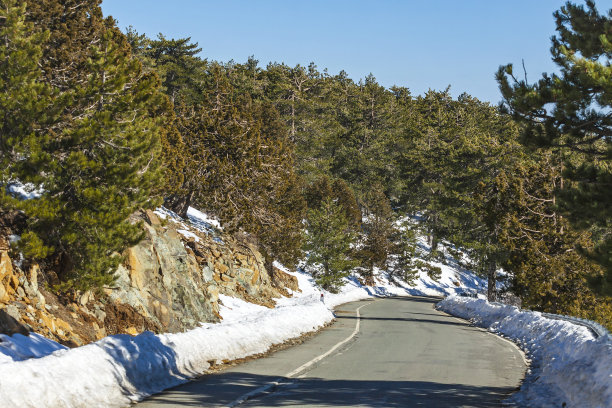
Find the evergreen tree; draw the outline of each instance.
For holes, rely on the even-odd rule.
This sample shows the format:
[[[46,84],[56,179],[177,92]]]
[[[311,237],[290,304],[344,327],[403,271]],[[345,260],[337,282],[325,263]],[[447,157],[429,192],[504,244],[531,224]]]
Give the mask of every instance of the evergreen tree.
[[[406,221],[392,229],[391,234],[392,245],[390,249],[391,261],[388,271],[391,278],[398,278],[411,285],[418,276],[419,268],[423,266],[416,260],[418,253],[417,229],[410,221]]]
[[[41,79],[42,73],[38,66],[42,53],[42,46],[47,37],[46,33],[35,33],[32,23],[25,23],[25,4],[18,5],[16,0],[3,0],[0,5],[4,19],[0,25],[0,38],[2,39],[0,49],[0,104],[0,153],[0,196],[5,206],[10,206],[11,196],[5,196],[7,187],[12,182],[19,182],[15,177],[19,167],[23,171],[28,168],[19,158],[31,155],[31,150],[36,148],[38,129],[44,128],[57,112],[53,108],[53,96],[50,88]]]
[[[182,105],[177,108],[177,125],[185,144],[183,183],[180,189],[166,199],[166,205],[185,217],[187,209],[192,203],[218,217],[230,231],[242,231],[251,234],[259,240],[260,248],[270,269],[275,258],[289,265],[296,263],[301,246],[301,222],[304,206],[299,191],[301,187],[294,170],[293,148],[277,111],[272,104],[262,101],[255,101],[232,85],[231,73],[221,64],[211,63],[201,79],[203,88],[201,101],[191,106]]]
[[[610,57],[612,50],[611,17],[599,14],[593,0],[586,0],[586,7],[569,2],[555,13],[557,35],[552,38],[551,57],[559,68],[560,74],[545,75],[533,85],[514,77],[512,65],[501,66],[497,74],[505,105],[517,120],[526,124],[522,140],[529,145],[574,152],[566,161],[564,166],[565,184],[558,186],[559,203],[575,226],[586,230],[590,228],[598,235],[598,246],[587,253],[605,267],[606,274],[594,283],[600,291],[612,293],[612,191],[612,138],[612,119],[609,114],[612,103],[612,87]]]
[[[19,244],[27,257],[48,261],[48,266],[57,265],[65,288],[84,288],[111,283],[114,269],[122,259],[117,255],[142,237],[141,228],[128,222],[128,217],[137,209],[154,205],[155,199],[151,193],[159,179],[159,134],[164,118],[153,118],[152,112],[164,100],[156,75],[143,75],[140,63],[130,57],[129,45],[110,19],[104,20],[97,1],[72,2],[46,0],[35,4],[26,14],[39,31],[49,30],[49,39],[45,44],[40,62],[44,80],[54,92],[54,105],[61,111],[46,127],[33,134],[34,138],[17,166],[12,169],[11,178],[39,186],[43,192],[40,198],[21,202],[19,206],[28,217],[27,228]],[[77,36],[73,30],[81,30]]]
[[[409,181],[408,190],[404,196],[409,211],[418,212],[423,220],[428,234],[432,257],[438,257],[438,243],[442,236],[448,235],[450,230],[445,215],[451,205],[456,203],[456,195],[449,180],[457,174],[455,166],[461,166],[458,161],[453,160],[460,151],[455,145],[457,136],[461,134],[460,122],[456,120],[459,104],[453,100],[448,89],[443,92],[429,91],[423,96],[416,99],[415,106],[419,113],[418,120],[414,129],[408,129],[405,135],[408,146],[399,164],[401,171],[400,176],[404,179]]]
[[[342,208],[351,228],[357,233],[361,225],[361,210],[358,203],[353,189],[343,179],[338,179],[332,180],[328,175],[321,175],[306,187],[304,194],[307,206],[311,209],[318,209],[326,199],[332,199]]]
[[[374,267],[378,267],[382,269],[386,270],[388,265],[388,259],[393,246],[394,218],[395,218],[388,199],[385,195],[380,185],[375,185],[366,197],[365,217],[363,225],[364,241],[363,247],[359,250],[359,256],[365,268],[362,272],[366,285],[374,285]]]
[[[576,231],[557,210],[554,195],[556,186],[561,178],[561,164],[554,154],[546,153],[539,155],[535,155],[516,162],[513,169],[500,175],[497,180],[500,200],[508,204],[500,217],[501,225],[499,240],[507,252],[507,258],[501,265],[513,274],[513,291],[520,296],[526,306],[539,310],[555,313],[573,313],[588,314],[591,306],[583,301],[591,302],[592,295],[587,286],[589,277],[597,274],[600,270],[595,264],[579,254],[574,248],[577,243],[589,248],[593,245],[588,233]]]
[[[188,104],[199,99],[201,88],[200,79],[207,62],[197,57],[202,50],[197,43],[191,43],[191,38],[169,39],[159,33],[157,40],[149,40],[147,45],[142,54],[154,62],[156,72],[161,76],[164,89],[173,104],[184,103]],[[137,42],[139,37],[134,33]]]
[[[351,246],[355,241],[355,235],[352,231],[341,207],[331,199],[328,198],[322,202],[319,209],[309,209],[307,219],[308,223],[306,237],[305,249],[308,253],[307,258],[307,267],[319,285],[333,293],[337,292],[343,284],[343,280],[358,263],[351,258],[352,250]]]

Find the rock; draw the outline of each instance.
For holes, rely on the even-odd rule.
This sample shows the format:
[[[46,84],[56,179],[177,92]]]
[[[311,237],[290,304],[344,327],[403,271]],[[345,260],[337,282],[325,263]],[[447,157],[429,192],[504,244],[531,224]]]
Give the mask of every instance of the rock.
[[[18,321],[21,319],[21,314],[20,316],[19,309],[13,304],[9,305],[6,305],[8,306],[4,309],[7,314],[14,319]]]
[[[217,270],[220,274],[224,274],[228,272],[229,268],[228,266],[222,263],[216,263],[215,266],[215,270]]]
[[[8,313],[6,309],[0,309],[0,333],[5,334],[10,336],[17,333],[24,335],[29,335],[29,329],[24,325],[19,323],[19,319],[16,319],[13,315]]]
[[[131,285],[141,290],[145,288],[147,284],[147,276],[151,275],[155,272],[159,271],[160,267],[157,257],[150,242],[143,242],[139,245],[128,249],[127,254],[127,263],[129,270],[129,276]]]
[[[46,300],[44,296],[39,292],[37,292],[37,297],[38,301],[36,304],[37,307],[41,308],[45,306],[46,306]]]
[[[87,305],[87,304],[89,301],[92,294],[91,295],[91,291],[86,291],[81,295],[79,299],[79,303],[83,306]]]
[[[10,278],[10,285],[14,292],[20,285],[20,281],[18,276],[14,275],[13,274]]]
[[[206,265],[202,269],[202,277],[205,283],[209,283],[213,281],[213,277],[214,273],[213,269]]]
[[[176,231],[185,228],[184,224],[175,223],[172,219],[162,223],[154,212],[148,211],[132,218],[133,222],[144,219],[146,223],[141,223],[146,235],[140,243],[124,252],[126,262],[117,268],[113,285],[104,289],[104,304],[96,300],[92,292],[83,293],[66,306],[52,295],[39,288],[38,278],[41,273],[39,265],[34,265],[24,272],[13,266],[7,252],[0,251],[0,309],[5,302],[9,306],[2,311],[18,323],[29,324],[42,334],[71,346],[82,344],[102,338],[108,334],[125,333],[136,335],[145,329],[158,332],[180,332],[199,326],[200,322],[219,322],[219,293],[266,305],[275,303],[270,299],[283,293],[270,285],[270,277],[263,267],[262,257],[252,245],[245,251],[245,245],[220,232],[216,238],[194,230],[201,240],[186,239]],[[24,299],[21,303],[15,302],[15,293]],[[54,271],[45,271],[47,277]],[[68,316],[65,322],[59,316]]]
[[[106,316],[106,314],[103,310],[99,309],[96,309],[94,312],[95,317],[100,321],[104,321]]]
[[[251,284],[254,285],[256,284],[259,279],[260,275],[259,269],[257,268],[255,268],[252,275],[251,280]]]
[[[38,276],[40,272],[40,268],[38,264],[35,264],[30,268],[28,276],[28,280],[33,290],[37,291],[38,289]]]
[[[14,271],[12,263],[7,251],[3,250],[4,251],[0,251],[0,286],[2,286],[2,289],[0,289],[0,302],[7,302],[10,300],[10,296],[18,285],[14,285]]]
[[[10,297],[7,291],[4,286],[4,285],[0,280],[0,303],[7,303],[10,299]]]
[[[282,271],[276,267],[272,267],[272,278],[275,285],[279,286],[283,286],[290,289],[295,292],[301,292],[300,287],[298,284],[298,281],[296,277]]]
[[[146,220],[149,224],[150,225],[155,226],[159,226],[162,224],[161,223],[158,216],[150,209],[145,211],[145,216]]]

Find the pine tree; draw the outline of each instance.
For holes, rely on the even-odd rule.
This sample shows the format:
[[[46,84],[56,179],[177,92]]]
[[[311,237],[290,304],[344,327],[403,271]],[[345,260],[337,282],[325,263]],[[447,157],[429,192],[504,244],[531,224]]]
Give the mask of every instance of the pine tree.
[[[394,215],[388,199],[382,190],[382,185],[374,185],[368,193],[366,197],[365,219],[363,225],[363,231],[365,238],[364,246],[360,249],[359,257],[366,268],[361,273],[367,285],[374,285],[374,267],[378,267],[382,269],[386,270],[388,265],[388,259],[393,245]]]
[[[182,185],[167,198],[165,204],[182,216],[186,215],[187,209],[191,203],[219,218],[230,232],[242,231],[256,238],[270,270],[275,259],[281,260],[289,266],[294,264],[300,256],[301,242],[301,223],[304,207],[300,193],[300,182],[294,171],[294,159],[293,148],[278,112],[270,102],[256,101],[232,84],[238,80],[231,75],[244,75],[241,71],[211,62],[200,79],[203,92],[193,105],[182,104],[177,107],[177,128],[184,142]]]
[[[195,100],[199,100],[201,88],[199,78],[203,71],[206,65],[206,61],[196,57],[203,50],[198,47],[198,43],[191,43],[191,37],[176,39],[168,39],[160,33],[157,40],[149,40],[147,46],[143,51],[144,57],[151,59],[154,63],[156,72],[161,76],[164,89],[173,104],[183,103],[190,104]],[[132,36],[138,38],[136,34]]]
[[[305,249],[308,253],[307,258],[307,267],[318,283],[325,289],[334,293],[338,291],[343,284],[343,280],[358,263],[351,256],[352,250],[351,246],[355,240],[355,235],[352,231],[341,207],[331,199],[328,198],[322,202],[320,208],[308,210],[308,222]]]
[[[360,229],[362,219],[361,212],[355,193],[348,183],[341,179],[332,180],[328,175],[321,175],[313,181],[310,185],[306,186],[304,193],[306,203],[309,209],[315,209],[320,208],[321,204],[327,199],[332,199],[342,208],[351,228],[356,232]]]
[[[1,154],[0,159],[0,197],[5,206],[15,206],[10,197],[5,195],[7,186],[20,180],[15,178],[18,172],[27,170],[27,165],[19,158],[31,155],[31,150],[36,148],[39,129],[44,128],[57,112],[53,107],[53,95],[50,88],[41,79],[42,73],[38,66],[42,53],[42,46],[47,37],[46,33],[35,33],[32,23],[25,23],[25,4],[18,5],[16,0],[3,0],[0,5],[3,18],[0,24],[0,94],[0,150]]]
[[[35,4],[26,14],[39,31],[49,30],[49,39],[45,44],[40,62],[44,80],[55,94],[54,103],[61,111],[48,126],[36,133],[13,178],[39,186],[44,191],[40,198],[21,202],[20,207],[28,217],[27,228],[20,242],[24,255],[47,262],[49,267],[57,267],[65,288],[84,288],[110,283],[115,268],[122,258],[117,255],[142,237],[141,228],[128,222],[128,217],[137,209],[154,205],[156,199],[150,194],[159,181],[159,134],[164,118],[153,118],[152,112],[163,103],[164,96],[159,91],[159,81],[154,74],[142,74],[140,62],[130,57],[129,46],[111,19],[104,20],[97,1],[69,2],[47,0]],[[73,31],[83,30],[78,36]]]
[[[524,304],[534,309],[556,313],[589,313],[590,305],[582,301],[593,298],[587,286],[589,277],[596,275],[600,270],[593,262],[578,253],[574,248],[577,243],[589,248],[593,245],[588,233],[575,230],[557,210],[555,203],[555,189],[561,178],[561,162],[554,153],[546,152],[516,162],[513,170],[499,175],[497,182],[501,202],[507,203],[503,216],[499,215],[502,227],[498,239],[507,252],[507,258],[501,265],[513,274],[513,291],[520,296]]]
[[[533,85],[514,77],[512,65],[501,66],[497,74],[505,105],[517,120],[526,124],[522,140],[529,145],[574,152],[564,165],[565,184],[559,188],[560,206],[576,227],[586,230],[590,228],[598,235],[598,246],[587,253],[606,268],[606,274],[594,284],[602,292],[612,293],[612,193],[610,186],[612,182],[612,140],[610,136],[612,129],[612,119],[609,114],[612,91],[610,56],[612,50],[611,17],[599,14],[593,0],[586,0],[586,7],[569,2],[555,13],[557,35],[552,38],[551,57],[559,68],[560,74],[545,75]]]
[[[391,278],[398,278],[412,286],[418,275],[419,269],[422,265],[417,260],[418,251],[417,228],[409,221],[403,221],[400,225],[396,225],[392,231],[391,238],[392,244],[390,249],[391,261],[388,271]]]

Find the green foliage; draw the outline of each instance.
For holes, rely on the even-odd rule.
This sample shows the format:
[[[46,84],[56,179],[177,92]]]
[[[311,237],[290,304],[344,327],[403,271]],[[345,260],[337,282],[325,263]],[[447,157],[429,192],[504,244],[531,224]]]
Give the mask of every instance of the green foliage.
[[[31,119],[7,124],[6,134],[17,134],[17,138],[2,146],[3,158],[16,154],[5,169],[4,182],[15,180],[34,185],[42,191],[40,198],[23,201],[13,200],[13,205],[27,215],[27,227],[18,244],[26,255],[57,269],[66,286],[82,289],[112,282],[114,269],[121,260],[120,252],[141,239],[142,233],[139,227],[128,222],[128,217],[138,208],[152,206],[157,202],[151,193],[159,178],[159,134],[164,118],[153,117],[152,113],[165,97],[159,92],[159,82],[155,74],[142,74],[140,63],[130,57],[129,47],[112,20],[104,20],[97,1],[80,2],[45,0],[31,5],[24,14],[31,22],[24,26],[22,20],[15,24],[42,33],[30,37],[30,44],[36,45],[28,51],[31,62],[20,69],[29,80],[13,78],[8,81],[9,86],[32,85],[16,114]],[[37,43],[36,36],[47,39],[44,44]],[[22,59],[16,58],[10,64],[20,64]],[[47,110],[40,109],[41,104],[51,108]],[[11,52],[9,46],[0,52]],[[24,124],[31,129],[23,132]]]
[[[335,294],[343,284],[343,280],[358,263],[351,258],[352,250],[351,246],[355,241],[356,237],[349,225],[342,208],[329,197],[322,202],[320,208],[309,210],[305,249],[308,253],[307,260],[307,266],[319,285]]]
[[[555,196],[556,185],[562,180],[560,163],[553,153],[545,153],[516,162],[512,171],[499,176],[497,182],[501,201],[509,203],[500,219],[500,224],[504,226],[500,231],[499,240],[507,252],[507,258],[502,263],[504,268],[513,272],[513,289],[521,298],[524,304],[535,309],[556,313],[568,313],[576,304],[576,295],[580,299],[588,294],[587,280],[589,276],[597,275],[600,271],[598,267],[575,250],[576,244],[591,245],[588,233],[574,230],[564,217],[556,211]]]
[[[593,282],[596,289],[603,293],[612,294],[612,189],[612,140],[610,136],[612,121],[609,111],[612,106],[612,68],[610,64],[612,18],[598,13],[594,1],[588,0],[585,6],[567,2],[555,15],[558,35],[552,37],[551,57],[559,68],[560,74],[545,74],[535,84],[528,84],[526,80],[519,80],[514,77],[512,64],[500,67],[497,76],[504,99],[505,106],[512,114],[514,118],[525,125],[522,140],[527,145],[566,152],[564,174],[566,181],[558,187],[559,206],[575,227],[585,230],[593,228],[597,231],[597,245],[589,250],[585,246],[580,249],[605,268],[605,276]]]
[[[417,234],[418,229],[413,226],[409,221],[406,221],[396,226],[392,232],[392,241],[393,245],[390,252],[392,258],[391,267],[389,271],[391,277],[394,278],[396,277],[412,285],[418,276],[419,268],[417,257],[419,253],[418,249]]]
[[[41,72],[38,63],[42,55],[42,47],[48,36],[46,32],[35,33],[33,25],[25,21],[25,4],[18,5],[18,1],[4,0],[0,4],[5,19],[0,28],[1,45],[0,50],[0,135],[0,183],[5,186],[14,181],[13,167],[27,170],[28,166],[19,159],[35,149],[38,141],[37,128],[44,127],[57,111],[53,109],[53,99],[50,87],[40,80]],[[9,205],[10,197],[5,196],[5,188],[1,188],[2,201]]]
[[[330,198],[336,201],[339,206],[343,209],[346,218],[353,229],[357,231],[361,225],[362,220],[361,211],[354,192],[347,182],[341,179],[332,180],[328,175],[321,175],[305,188],[304,195],[308,208],[315,209],[320,207],[322,202]]]
[[[415,265],[417,268],[426,272],[429,278],[435,281],[439,280],[441,277],[442,271],[440,267],[434,266],[427,262],[422,261],[420,260],[416,260]]]
[[[370,285],[374,284],[374,267],[378,267],[386,271],[388,264],[388,260],[393,244],[393,235],[395,215],[392,210],[388,199],[385,195],[380,185],[374,185],[366,196],[365,218],[363,224],[363,229],[364,241],[362,246],[359,251],[359,258],[362,262],[365,268],[361,273],[366,283]]]
[[[146,48],[142,52],[144,55],[154,62],[155,69],[162,79],[162,84],[166,93],[170,98],[173,103],[181,102],[186,103],[192,100],[199,98],[198,92],[201,88],[199,82],[200,77],[207,62],[196,57],[201,51],[197,43],[191,43],[191,38],[173,39],[167,39],[160,33],[157,40],[148,41]]]

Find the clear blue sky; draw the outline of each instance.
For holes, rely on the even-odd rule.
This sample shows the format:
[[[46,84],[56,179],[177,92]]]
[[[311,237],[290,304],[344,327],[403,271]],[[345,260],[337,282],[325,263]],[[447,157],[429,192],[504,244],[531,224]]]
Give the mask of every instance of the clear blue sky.
[[[564,4],[563,0],[311,0],[103,0],[102,7],[105,15],[113,15],[122,30],[131,25],[139,32],[155,37],[159,32],[170,38],[190,37],[203,48],[202,57],[215,60],[244,62],[252,54],[264,66],[271,61],[306,65],[313,60],[321,70],[326,67],[332,75],[343,69],[356,81],[371,72],[383,86],[399,85],[408,87],[413,94],[420,94],[430,89],[443,89],[450,84],[453,96],[466,92],[482,100],[496,103],[501,99],[493,76],[499,65],[511,62],[519,66],[524,59],[530,81],[538,78],[541,73],[554,71],[554,66],[550,60],[550,38],[554,33],[553,12]],[[600,13],[612,8],[612,0],[598,0]]]

